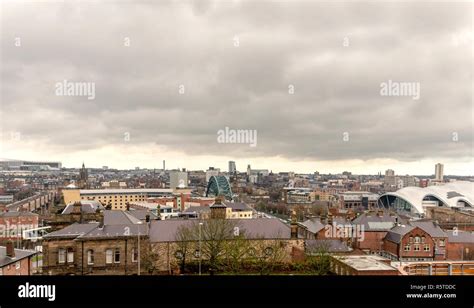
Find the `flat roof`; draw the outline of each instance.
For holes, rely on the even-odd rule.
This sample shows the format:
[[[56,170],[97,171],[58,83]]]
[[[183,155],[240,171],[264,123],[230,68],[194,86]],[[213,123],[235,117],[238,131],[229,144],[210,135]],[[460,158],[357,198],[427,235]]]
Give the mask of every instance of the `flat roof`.
[[[342,262],[359,271],[392,271],[397,269],[383,262],[384,261],[388,261],[388,259],[379,256],[373,255],[353,255],[351,256],[335,256],[335,258]]]
[[[156,189],[150,188],[146,188],[148,189],[92,189],[80,190],[80,194],[85,194],[83,195],[92,194],[129,194],[150,193],[172,193],[173,189],[162,188]]]

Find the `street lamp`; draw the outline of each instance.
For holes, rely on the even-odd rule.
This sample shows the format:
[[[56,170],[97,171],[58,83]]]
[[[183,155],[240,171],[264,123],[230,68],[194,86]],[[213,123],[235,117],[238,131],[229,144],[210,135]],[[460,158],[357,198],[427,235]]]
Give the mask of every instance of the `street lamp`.
[[[138,275],[140,275],[140,258],[141,260],[140,251],[140,226],[142,223],[141,221],[137,223],[138,235],[138,249],[137,247],[138,251],[137,250],[138,254],[138,261],[137,259],[138,267]]]
[[[203,223],[201,221],[199,224],[199,275],[201,275],[201,267],[202,253],[201,236],[202,231],[201,231]]]

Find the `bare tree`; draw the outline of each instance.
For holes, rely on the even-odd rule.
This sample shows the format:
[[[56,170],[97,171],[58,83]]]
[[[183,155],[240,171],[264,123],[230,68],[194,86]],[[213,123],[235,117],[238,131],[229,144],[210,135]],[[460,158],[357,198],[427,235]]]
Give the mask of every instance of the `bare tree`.
[[[250,245],[250,241],[246,237],[245,230],[239,230],[239,234],[237,235],[234,234],[234,239],[225,241],[224,246],[224,260],[227,270],[233,273],[237,273],[241,272],[245,258],[248,252]]]
[[[313,274],[320,275],[325,275],[329,274],[330,270],[330,257],[329,253],[330,247],[330,242],[325,240],[316,242],[318,243],[307,250],[308,252],[308,261],[310,269]]]
[[[201,232],[202,236],[202,256],[208,260],[211,272],[211,273],[218,269],[218,266],[221,258],[225,253],[226,245],[226,241],[233,239],[235,231],[240,232],[236,223],[236,222],[229,219],[209,219],[203,223]]]
[[[181,272],[184,272],[186,264],[189,254],[191,254],[194,246],[193,242],[196,240],[195,232],[196,228],[195,223],[190,225],[183,225],[179,226],[175,235],[175,240],[177,244],[178,248],[175,254],[176,258],[179,260]]]
[[[286,243],[281,240],[266,240],[263,238],[259,238],[252,242],[252,246],[249,250],[251,258],[256,261],[257,267],[261,275],[267,275],[272,273],[276,267],[284,261],[286,254],[285,247],[286,249]]]

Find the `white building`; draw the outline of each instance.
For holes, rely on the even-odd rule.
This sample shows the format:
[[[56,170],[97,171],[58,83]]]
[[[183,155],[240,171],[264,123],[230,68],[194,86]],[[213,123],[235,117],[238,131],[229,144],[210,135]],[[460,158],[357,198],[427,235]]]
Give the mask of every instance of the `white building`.
[[[187,172],[183,170],[184,171],[170,171],[170,188],[173,189],[177,188],[177,187],[181,188],[185,188],[188,187],[188,174]]]
[[[439,163],[435,165],[435,180],[438,181],[443,181],[444,173],[444,168],[443,164]]]

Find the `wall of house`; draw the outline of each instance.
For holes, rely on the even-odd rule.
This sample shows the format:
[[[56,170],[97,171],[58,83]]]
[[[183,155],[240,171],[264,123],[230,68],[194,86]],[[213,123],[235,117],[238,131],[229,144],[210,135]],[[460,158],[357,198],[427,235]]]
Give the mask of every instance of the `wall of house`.
[[[16,262],[10,264],[1,268],[0,270],[0,274],[3,275],[19,275],[23,276],[30,275],[31,269],[31,259],[29,256],[28,258],[24,258]]]
[[[447,245],[446,249],[447,255],[447,260],[474,260],[474,243],[453,243],[449,242]]]
[[[387,231],[365,231],[364,234],[364,240],[362,241],[356,241],[357,248],[361,249],[362,250],[367,250],[371,252],[377,252],[381,250],[383,250],[383,240],[385,237],[387,233]]]
[[[135,236],[134,238],[124,238],[102,239],[82,241],[75,241],[71,239],[55,240],[43,241],[43,273],[53,275],[130,275],[137,274],[138,270],[138,262],[132,262],[133,249],[137,247],[137,240]],[[58,254],[60,248],[68,249],[72,248],[74,252],[74,259],[72,263],[68,263],[66,254],[66,262],[60,265]],[[112,249],[113,262],[110,264],[106,264],[106,253],[107,249]],[[94,263],[88,265],[87,254],[88,250],[94,250]],[[147,239],[143,238],[140,244],[140,251],[146,252],[148,244]],[[120,250],[120,262],[116,263],[114,257],[116,247]]]

